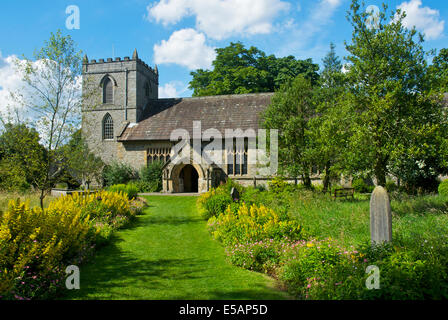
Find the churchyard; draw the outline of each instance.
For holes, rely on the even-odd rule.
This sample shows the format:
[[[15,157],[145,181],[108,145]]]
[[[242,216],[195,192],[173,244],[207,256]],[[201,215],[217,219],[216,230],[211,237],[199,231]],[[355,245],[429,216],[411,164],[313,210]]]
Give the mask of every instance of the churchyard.
[[[0,147],[0,300],[66,299],[114,299],[211,300],[218,299],[377,300],[439,300],[448,298],[448,179],[448,48],[430,56],[417,30],[404,27],[406,15],[399,10],[391,12],[386,6],[379,12],[371,12],[356,0],[352,0],[347,17],[352,27],[352,39],[345,44],[347,55],[344,65],[332,44],[320,67],[310,59],[301,60],[291,56],[279,58],[238,42],[218,49],[211,70],[197,69],[191,73],[192,99],[157,99],[158,68],[151,68],[139,59],[136,49],[132,58],[91,60],[77,48],[73,38],[58,29],[32,58],[17,64],[28,90],[35,89],[30,101],[18,100],[26,111],[39,113],[40,123],[14,120],[16,112],[1,120]],[[226,162],[201,167],[199,163],[173,164],[169,147],[180,140],[164,141],[145,137],[146,132],[187,125],[170,112],[178,109],[182,117],[207,115],[205,121],[222,124],[247,123],[244,107],[252,107],[256,96],[264,101],[256,107],[260,128],[278,132],[277,145],[266,150],[277,172],[257,174],[257,166],[247,167],[248,152],[243,142],[225,153]],[[99,95],[90,100],[76,86],[90,68]],[[137,70],[129,70],[133,65],[149,72],[151,81],[137,83]],[[53,188],[62,187],[82,191],[57,197],[50,194]],[[114,65],[120,65],[118,81],[109,74]],[[95,140],[87,141],[85,128],[94,130]],[[220,117],[213,120],[213,108],[221,110]],[[228,112],[241,97],[237,112]],[[142,98],[149,103],[136,106]],[[95,101],[92,105],[83,105],[83,101]],[[118,87],[128,90],[114,94]],[[135,109],[127,104],[133,98]],[[195,196],[181,194],[199,191]]]

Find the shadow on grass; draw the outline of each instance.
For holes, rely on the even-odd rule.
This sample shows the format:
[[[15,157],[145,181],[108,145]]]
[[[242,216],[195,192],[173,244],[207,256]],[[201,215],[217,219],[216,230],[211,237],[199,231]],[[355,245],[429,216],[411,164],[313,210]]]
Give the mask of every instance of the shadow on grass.
[[[101,248],[92,259],[80,267],[81,281],[81,289],[69,293],[65,298],[72,299],[88,299],[89,295],[107,297],[110,291],[128,287],[157,290],[166,289],[167,280],[177,279],[178,280],[199,278],[204,269],[200,265],[207,261],[198,259],[170,259],[148,260],[137,259],[122,251],[117,245],[123,240],[113,236],[111,243]],[[125,298],[126,294],[121,290],[119,299]],[[134,227],[138,226],[137,222]],[[110,298],[117,299],[111,296]]]

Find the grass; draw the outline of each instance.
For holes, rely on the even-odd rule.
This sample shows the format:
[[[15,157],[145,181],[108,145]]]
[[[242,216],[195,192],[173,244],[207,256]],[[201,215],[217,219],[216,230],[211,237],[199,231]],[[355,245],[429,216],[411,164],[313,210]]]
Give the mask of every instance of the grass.
[[[150,207],[145,210],[145,215],[139,216],[134,225],[115,234],[111,243],[99,250],[93,259],[85,265],[80,267],[81,289],[69,292],[66,298],[71,299],[125,299],[176,300],[190,299],[194,300],[205,299],[282,299],[289,298],[286,293],[276,288],[275,280],[262,274],[241,269],[231,265],[226,261],[224,249],[218,242],[212,240],[206,229],[206,222],[200,217],[196,207],[196,197],[149,196],[148,201]]]
[[[4,211],[7,210],[9,201],[19,199],[23,202],[24,202],[28,201],[31,208],[32,207],[40,207],[40,193],[38,192],[29,193],[7,192],[0,192],[0,211]],[[44,200],[44,207],[47,207],[50,202],[56,198],[54,196],[48,195]]]
[[[370,206],[369,199],[359,197],[352,200],[333,200],[326,196],[314,193],[299,192],[288,196],[279,203],[275,201],[269,201],[268,205],[279,210],[286,205],[287,209],[304,227],[312,236],[322,239],[330,237],[345,245],[359,245],[370,241]],[[418,197],[398,198],[391,201],[392,215],[393,237],[399,245],[412,246],[418,240],[440,239],[448,235],[448,198],[437,195],[427,195]],[[282,193],[280,198],[285,197]]]

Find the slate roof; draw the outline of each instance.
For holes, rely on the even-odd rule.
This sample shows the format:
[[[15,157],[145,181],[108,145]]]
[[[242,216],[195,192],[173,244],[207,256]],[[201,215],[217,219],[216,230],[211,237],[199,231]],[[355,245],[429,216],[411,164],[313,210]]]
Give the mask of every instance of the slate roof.
[[[259,127],[260,115],[267,107],[270,103],[273,93],[261,93],[257,94],[228,95],[190,98],[166,99],[160,99],[151,101],[148,106],[142,120],[136,124],[132,124],[128,125],[117,141],[123,142],[128,141],[170,140],[171,132],[176,129],[186,129],[193,138],[193,121],[201,121],[201,128],[203,133],[205,129],[214,128],[219,130],[223,136],[226,129],[243,129],[241,130],[253,129],[257,131]]]

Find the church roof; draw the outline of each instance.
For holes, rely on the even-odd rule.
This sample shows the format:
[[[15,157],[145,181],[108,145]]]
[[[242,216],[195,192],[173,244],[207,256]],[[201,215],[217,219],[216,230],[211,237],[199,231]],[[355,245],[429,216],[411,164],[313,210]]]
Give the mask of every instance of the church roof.
[[[186,129],[189,133],[191,138],[193,138],[193,121],[201,121],[201,130],[203,131],[212,128],[217,129],[224,136],[226,129],[240,129],[244,130],[251,129],[258,131],[261,113],[265,110],[270,103],[273,93],[260,93],[256,94],[227,95],[189,98],[163,99],[153,100],[147,107],[142,121],[128,126],[117,140],[122,142],[129,141],[170,140],[171,132],[176,129]]]

